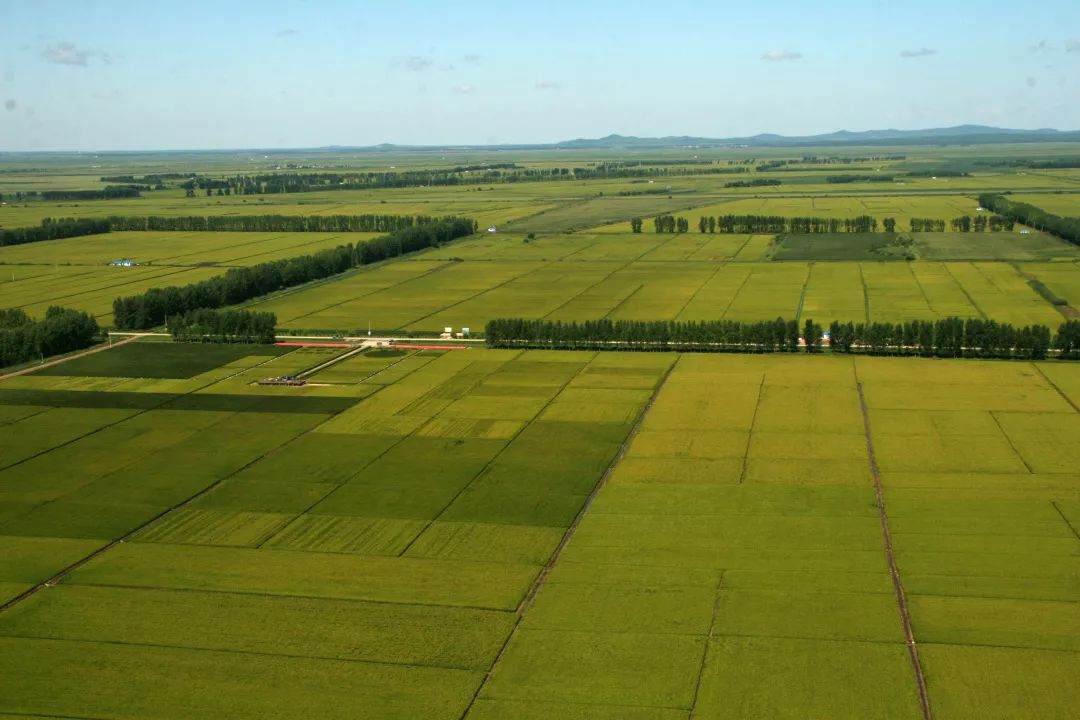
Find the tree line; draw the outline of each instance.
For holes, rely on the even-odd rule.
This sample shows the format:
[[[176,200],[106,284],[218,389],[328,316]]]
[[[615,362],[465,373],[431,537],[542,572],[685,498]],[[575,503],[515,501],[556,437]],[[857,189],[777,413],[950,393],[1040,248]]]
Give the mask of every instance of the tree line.
[[[232,309],[222,310],[203,308],[189,311],[169,319],[169,329],[174,341],[187,342],[273,344],[276,340],[276,325],[277,319],[275,313]]]
[[[412,227],[441,222],[450,218],[437,218],[429,216],[410,216],[368,214],[360,215],[305,216],[271,215],[217,216],[113,216],[89,219],[78,218],[44,219],[40,226],[0,230],[0,246],[11,245],[119,231],[204,231],[227,232],[240,231],[265,232],[395,232]]]
[[[779,318],[771,321],[744,322],[733,320],[701,321],[651,321],[599,319],[580,323],[513,318],[489,320],[484,331],[487,346],[500,348],[519,348],[767,353],[805,351],[815,353],[825,348],[825,335],[821,325],[808,318],[800,329],[798,321]],[[1058,350],[1061,359],[1080,359],[1080,321],[1066,321],[1053,336],[1046,325],[1015,326],[990,320],[950,318],[933,321],[915,321],[904,323],[831,323],[828,345],[833,352],[875,355],[902,355],[962,358],[1044,359],[1052,348]]]
[[[85,348],[97,343],[100,333],[100,329],[94,317],[88,313],[56,306],[47,308],[44,318],[36,321],[19,308],[0,309],[0,367],[13,365]]]
[[[110,225],[107,219],[85,219],[67,218],[55,220],[46,217],[39,226],[4,229],[0,229],[0,246],[10,246],[41,241],[82,236],[109,232]]]
[[[830,345],[833,352],[846,353],[856,352],[874,355],[898,355],[1016,359],[1044,359],[1051,348],[1063,349],[1060,343],[1066,343],[1072,331],[1067,322],[1061,326],[1056,336],[1052,337],[1050,327],[1041,324],[1016,327],[1010,324],[975,318],[963,319],[951,317],[934,321],[917,320],[900,323],[879,322],[865,323],[847,323],[833,322],[830,326]]]
[[[355,244],[348,244],[306,255],[262,263],[248,267],[231,269],[222,275],[179,287],[152,288],[139,295],[117,298],[112,305],[116,327],[124,329],[148,329],[167,322],[173,316],[204,308],[219,308],[239,303],[276,291],[339,274],[349,269],[430,247],[434,247],[475,232],[475,220],[463,218],[445,218],[438,221],[406,228],[382,237]]]
[[[726,182],[724,185],[725,188],[741,188],[756,187],[779,186],[783,183],[779,180],[770,178],[755,178],[748,180],[743,180]]]
[[[7,197],[21,203],[22,200],[65,201],[102,200],[124,198],[136,198],[141,196],[141,191],[151,189],[146,186],[126,185],[124,186],[109,186],[102,189],[68,190],[20,191],[13,193],[8,193]],[[0,193],[0,201],[4,200],[4,195]]]
[[[876,232],[879,224],[874,217],[866,215],[849,218],[793,217],[754,215],[724,215],[720,216],[701,216],[697,224],[700,233],[777,234],[788,232],[795,233],[855,233]],[[683,233],[689,231],[689,221],[684,218],[665,214],[653,218],[654,231],[658,233]],[[631,220],[632,232],[640,232],[643,225],[638,217]],[[885,218],[886,229],[895,227],[895,219]]]
[[[955,232],[983,232],[988,230],[995,232],[1004,230],[1012,231],[1016,225],[1013,220],[995,214],[991,216],[977,215],[973,218],[966,215],[954,218],[950,222],[951,229]]]
[[[985,193],[979,196],[979,204],[1011,220],[1052,234],[1075,244],[1080,244],[1080,217],[1064,217],[1053,214],[1027,203],[1011,201],[1001,194]]]

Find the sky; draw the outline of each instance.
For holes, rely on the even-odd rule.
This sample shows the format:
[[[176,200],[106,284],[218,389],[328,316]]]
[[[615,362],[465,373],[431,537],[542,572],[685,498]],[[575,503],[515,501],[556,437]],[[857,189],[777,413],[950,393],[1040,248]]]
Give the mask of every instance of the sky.
[[[735,137],[767,132],[791,135],[888,128],[913,129],[971,123],[1003,127],[1080,129],[1080,2],[1047,0],[1037,3],[896,0],[729,2],[717,0],[476,2],[469,0],[225,1],[0,0],[0,151],[322,147],[328,145],[537,143],[606,135]]]

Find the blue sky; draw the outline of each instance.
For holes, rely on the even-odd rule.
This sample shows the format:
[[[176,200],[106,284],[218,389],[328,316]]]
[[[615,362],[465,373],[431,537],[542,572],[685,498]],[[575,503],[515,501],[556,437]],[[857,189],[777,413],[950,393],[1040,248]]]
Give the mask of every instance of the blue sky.
[[[1013,2],[770,2],[766,3],[593,1],[502,2],[377,0],[307,2],[64,0],[0,0],[0,150],[303,147],[330,145],[544,142],[617,133],[631,135],[695,135],[722,137],[771,132],[797,134],[890,127],[915,128],[971,123],[1014,127],[1080,129],[1080,3],[1056,0],[1018,5]]]

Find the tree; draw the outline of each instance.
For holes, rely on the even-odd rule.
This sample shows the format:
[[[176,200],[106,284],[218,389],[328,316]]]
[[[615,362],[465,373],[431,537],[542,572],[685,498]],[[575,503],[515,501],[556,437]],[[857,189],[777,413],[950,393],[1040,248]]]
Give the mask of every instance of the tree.
[[[642,233],[642,219],[639,217],[635,217],[630,220],[631,225],[631,229],[633,233]]]
[[[887,217],[883,219],[883,224],[884,232],[889,233],[894,233],[896,226],[896,219],[891,217]]]
[[[821,325],[814,323],[811,319],[807,319],[804,324],[803,337],[808,352],[813,353],[819,351],[822,342],[823,332]]]
[[[708,226],[708,219],[704,216],[700,216],[698,224],[699,232],[703,234],[707,232]]]
[[[708,223],[708,232],[711,234],[715,233],[716,227],[716,218],[713,216],[709,216],[707,221]]]

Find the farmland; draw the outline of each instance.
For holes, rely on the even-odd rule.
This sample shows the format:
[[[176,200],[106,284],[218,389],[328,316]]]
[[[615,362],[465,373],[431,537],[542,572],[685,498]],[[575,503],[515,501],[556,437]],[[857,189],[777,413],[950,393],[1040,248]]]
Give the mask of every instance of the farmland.
[[[649,718],[1014,718],[1070,716],[1080,656],[1076,576],[1080,514],[1080,366],[1074,363],[793,354],[742,355],[386,347],[340,356],[351,348],[176,343],[147,337],[0,381],[0,715],[19,717]],[[509,317],[567,321],[610,320],[890,322],[958,317],[1054,327],[1080,311],[1080,249],[1037,228],[967,233],[947,226],[957,216],[978,216],[977,193],[992,189],[1063,215],[1078,215],[1077,169],[1027,170],[1009,161],[1072,153],[1072,145],[844,148],[845,159],[805,160],[821,148],[614,150],[331,151],[251,157],[209,153],[88,157],[44,155],[0,176],[0,225],[36,225],[46,217],[298,215],[459,215],[478,220],[478,234],[254,298],[241,307],[275,313],[280,333],[431,335]],[[0,304],[41,316],[51,304],[86,310],[110,327],[114,298],[378,237],[377,233],[118,231],[0,247]],[[102,176],[184,169],[208,178],[284,173],[288,163],[344,172],[441,171],[487,163],[525,170],[631,168],[628,176],[187,197],[177,184],[133,198],[71,202],[12,197],[13,191],[99,189]],[[699,232],[698,218],[724,215],[896,219],[898,232]],[[688,232],[655,232],[653,217],[666,213],[688,220]],[[259,385],[259,379],[306,373],[301,387]],[[919,218],[946,222],[945,231],[908,231]],[[777,179],[781,185],[731,186],[728,182]]]
[[[767,357],[537,351],[367,351],[317,372],[307,388],[259,388],[253,380],[317,365],[340,350],[237,347],[215,357],[199,346],[140,342],[3,382],[0,401],[5,442],[0,456],[0,586],[7,602],[40,586],[0,612],[0,637],[4,712],[48,716],[180,715],[407,717],[778,717],[791,711],[829,717],[918,717],[919,697],[882,536],[873,468],[878,469],[894,552],[935,718],[968,718],[972,704],[1011,718],[1025,715],[1024,698],[1037,697],[1045,716],[1067,716],[1080,636],[1074,621],[1080,382],[1072,365],[829,357]],[[276,680],[254,700],[243,688]],[[1039,671],[1015,674],[1017,662]],[[208,691],[191,697],[191,682]]]

